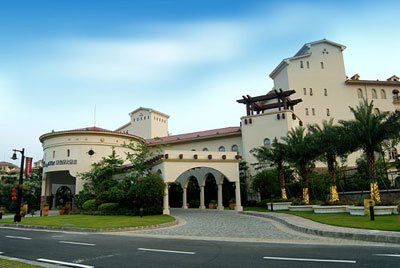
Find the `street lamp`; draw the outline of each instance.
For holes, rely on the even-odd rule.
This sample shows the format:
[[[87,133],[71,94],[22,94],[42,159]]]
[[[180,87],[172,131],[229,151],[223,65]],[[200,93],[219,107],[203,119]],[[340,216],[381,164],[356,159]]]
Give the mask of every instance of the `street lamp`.
[[[17,156],[16,152],[22,153],[21,154],[21,158],[20,173],[18,189],[17,198],[17,202],[16,213],[14,217],[14,222],[21,222],[20,207],[21,207],[22,197],[22,190],[23,180],[24,162],[25,158],[24,153],[24,147],[22,150],[18,150],[14,149],[13,151],[14,151],[13,155],[11,159],[13,160],[17,160]]]

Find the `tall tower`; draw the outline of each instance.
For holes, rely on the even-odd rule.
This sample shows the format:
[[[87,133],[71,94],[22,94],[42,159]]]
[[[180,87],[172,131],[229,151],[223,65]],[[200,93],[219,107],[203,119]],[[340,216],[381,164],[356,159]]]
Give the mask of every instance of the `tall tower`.
[[[163,137],[168,136],[168,122],[169,116],[165,114],[149,108],[140,107],[130,113],[130,122],[115,130],[124,132],[141,137],[147,139],[158,137]]]

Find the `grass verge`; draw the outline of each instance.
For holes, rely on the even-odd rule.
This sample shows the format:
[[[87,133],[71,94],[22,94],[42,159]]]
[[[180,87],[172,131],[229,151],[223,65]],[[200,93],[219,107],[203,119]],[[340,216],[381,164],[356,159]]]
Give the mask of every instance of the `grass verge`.
[[[0,267],[5,268],[37,268],[35,267],[40,268],[40,266],[32,265],[16,261],[13,261],[4,259],[0,259]]]
[[[375,220],[373,221],[370,220],[369,216],[354,216],[347,213],[339,213],[321,214],[317,214],[311,211],[302,212],[288,211],[274,211],[274,212],[290,214],[298,216],[312,220],[321,223],[337,226],[357,228],[368,229],[380,230],[391,231],[400,231],[400,223],[398,219],[398,215],[375,216]],[[244,211],[271,212],[265,208],[255,207],[245,207]]]
[[[105,216],[83,215],[65,215],[61,216],[33,217],[25,217],[21,219],[21,224],[30,225],[52,226],[65,227],[90,228],[112,228],[133,227],[153,225],[166,223],[174,221],[173,217],[166,215],[159,215],[145,216],[142,218],[138,216]],[[0,223],[14,223],[12,218],[0,220]]]

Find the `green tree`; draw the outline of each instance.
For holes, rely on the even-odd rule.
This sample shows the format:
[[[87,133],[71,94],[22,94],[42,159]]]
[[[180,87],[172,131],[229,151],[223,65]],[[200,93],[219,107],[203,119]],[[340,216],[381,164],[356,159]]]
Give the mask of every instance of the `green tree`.
[[[340,122],[345,128],[347,132],[350,136],[355,148],[363,150],[367,163],[368,176],[370,181],[371,199],[380,202],[380,197],[376,174],[376,167],[375,152],[379,152],[381,143],[387,140],[398,138],[400,127],[400,113],[396,112],[392,113],[384,112],[378,113],[374,113],[373,101],[369,102],[365,101],[360,103],[360,105],[355,108],[349,107],[355,119],[346,121],[342,120]]]
[[[282,138],[284,142],[287,154],[287,158],[290,163],[294,164],[299,174],[302,179],[303,185],[303,202],[307,204],[309,203],[309,192],[308,173],[311,167],[318,155],[318,151],[314,147],[313,137],[310,133],[306,133],[305,128],[301,127],[299,127],[290,130],[287,134],[287,136]]]
[[[271,169],[267,170],[262,170],[257,173],[253,178],[252,183],[252,187],[254,191],[259,193],[260,195],[261,200],[268,199],[270,199],[278,195],[280,191],[280,187],[279,182],[277,179],[277,173],[278,173],[276,169]]]
[[[336,172],[337,158],[340,157],[342,158],[347,156],[352,150],[347,134],[342,127],[333,124],[333,118],[328,121],[324,120],[321,127],[317,124],[309,125],[308,128],[313,135],[313,141],[315,144],[314,148],[318,150],[318,154],[323,161],[327,164],[328,170],[328,174],[331,182],[329,187],[330,191],[330,202],[335,202],[339,201],[336,183]]]
[[[281,143],[275,138],[270,149],[264,146],[252,149],[250,152],[257,158],[258,162],[256,165],[256,169],[261,169],[269,168],[270,165],[277,167],[278,179],[280,183],[281,193],[281,199],[287,199],[286,189],[285,188],[284,165],[287,160],[287,149],[283,143]]]

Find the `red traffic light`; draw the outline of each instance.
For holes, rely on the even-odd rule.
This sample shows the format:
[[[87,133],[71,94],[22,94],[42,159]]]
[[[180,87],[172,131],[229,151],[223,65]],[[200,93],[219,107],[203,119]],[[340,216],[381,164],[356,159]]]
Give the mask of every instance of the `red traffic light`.
[[[15,192],[16,192],[16,188],[12,188],[12,191]]]
[[[12,196],[12,200],[15,201],[17,199],[16,196]]]
[[[14,192],[13,191],[12,196],[16,196],[16,192]]]

